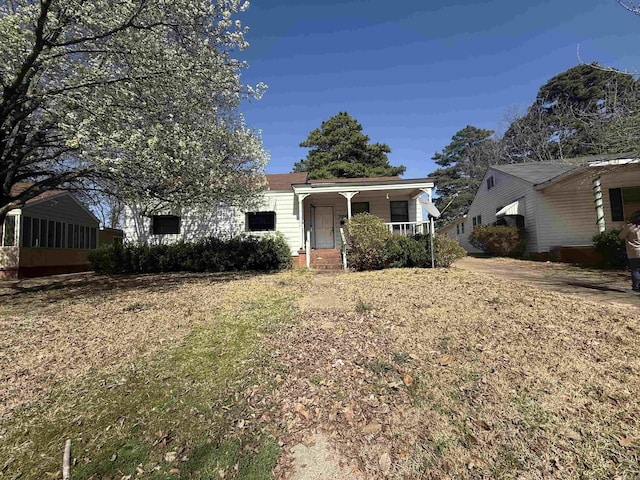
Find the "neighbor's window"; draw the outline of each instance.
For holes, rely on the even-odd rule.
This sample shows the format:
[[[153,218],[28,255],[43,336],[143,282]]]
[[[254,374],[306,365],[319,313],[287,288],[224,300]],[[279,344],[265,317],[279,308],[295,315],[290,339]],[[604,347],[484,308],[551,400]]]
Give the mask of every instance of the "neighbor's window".
[[[47,223],[48,223],[46,219],[40,219],[40,230],[38,246],[41,247],[47,247]]]
[[[390,201],[391,222],[409,222],[408,201]]]
[[[48,224],[47,246],[52,249],[55,245],[55,221],[50,220],[49,219]]]
[[[154,215],[152,218],[152,234],[160,235],[169,234],[180,234],[180,217],[175,215]]]
[[[482,220],[481,215],[480,215],[473,217],[472,221],[474,229],[477,225],[478,226],[482,225]]]
[[[464,234],[465,232],[465,225],[466,224],[462,223],[460,225],[461,234]]]
[[[495,185],[495,183],[494,176],[490,176],[486,181],[487,187],[488,190],[494,187]]]
[[[622,188],[610,189],[609,191],[611,210],[611,217],[612,221],[629,221],[631,214],[640,210],[640,187],[629,187],[627,188]]]
[[[456,227],[456,232],[459,236],[460,232],[460,224],[457,224]]]
[[[15,246],[15,239],[16,217],[14,216],[7,216],[4,221],[2,239],[2,246]]]
[[[353,216],[354,215],[364,213],[370,213],[370,206],[369,202],[352,202],[351,207],[351,211]]]
[[[250,212],[246,214],[246,221],[247,231],[255,232],[256,231],[275,231],[276,217],[275,212],[271,211],[266,212]]]
[[[32,247],[32,218],[25,215],[22,219],[22,247]]]

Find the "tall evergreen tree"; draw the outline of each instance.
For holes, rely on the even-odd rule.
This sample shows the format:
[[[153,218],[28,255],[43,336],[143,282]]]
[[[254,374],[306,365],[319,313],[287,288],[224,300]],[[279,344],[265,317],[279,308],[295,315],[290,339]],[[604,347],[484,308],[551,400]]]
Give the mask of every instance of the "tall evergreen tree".
[[[443,214],[439,222],[445,222],[463,215],[468,209],[479,185],[488,166],[499,161],[499,145],[494,136],[494,131],[478,128],[474,126],[467,126],[452,136],[452,141],[440,152],[436,152],[432,158],[441,168],[436,170],[429,175],[435,180],[437,197],[434,201]]]
[[[362,133],[363,126],[346,112],[341,112],[322,122],[321,127],[312,131],[307,138],[300,146],[310,149],[305,159],[295,163],[293,172],[308,172],[310,179],[337,178],[375,177],[401,175],[405,170],[404,166],[390,166],[387,154],[392,151],[388,145],[380,143],[369,144],[370,137]]]
[[[513,121],[503,138],[505,149],[511,161],[546,161],[602,153],[619,153],[628,150],[637,143],[638,135],[634,135],[639,102],[637,83],[632,76],[600,68],[595,64],[576,66],[553,77],[541,87],[534,102],[529,108],[526,115]]]

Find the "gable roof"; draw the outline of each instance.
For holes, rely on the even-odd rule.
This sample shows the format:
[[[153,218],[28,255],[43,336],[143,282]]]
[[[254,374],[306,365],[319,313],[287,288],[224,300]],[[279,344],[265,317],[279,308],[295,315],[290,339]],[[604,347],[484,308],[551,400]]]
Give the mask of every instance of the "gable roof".
[[[307,183],[307,178],[308,176],[306,172],[302,173],[276,174],[267,174],[266,177],[268,188],[268,190],[293,190],[292,185],[294,184]]]
[[[564,174],[576,168],[576,166],[563,163],[536,162],[534,163],[506,164],[502,165],[494,165],[489,168],[514,176],[535,185],[546,182],[556,177]]]
[[[54,189],[45,191],[34,197],[26,201],[22,208],[31,206],[38,203],[61,196],[67,196],[70,198],[80,207],[93,219],[100,224],[100,221],[93,212],[73,194],[71,192],[63,190],[58,190]],[[21,182],[13,185],[10,192],[12,196],[15,196],[27,189],[31,184],[27,182]]]
[[[25,202],[25,206],[26,205],[43,200],[67,193],[69,193],[61,190],[47,190],[30,199]],[[22,182],[14,184],[11,188],[10,194],[13,198],[28,189],[31,184],[26,182]]]

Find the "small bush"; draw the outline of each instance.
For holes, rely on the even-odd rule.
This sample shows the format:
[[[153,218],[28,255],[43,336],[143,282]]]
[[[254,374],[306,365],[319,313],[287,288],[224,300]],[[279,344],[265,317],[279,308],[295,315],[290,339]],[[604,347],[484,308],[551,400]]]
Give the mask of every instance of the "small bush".
[[[392,236],[384,222],[381,218],[365,213],[361,213],[354,216],[346,222],[345,229],[347,244],[347,258],[350,267],[359,271],[380,269],[384,267],[385,255],[385,247],[386,243]]]
[[[445,235],[440,235],[436,234],[434,238],[434,246],[436,254],[435,257],[435,266],[441,268],[448,268],[458,259],[466,256],[466,250],[458,244],[458,240]]]
[[[627,260],[625,245],[625,242],[618,237],[621,230],[614,229],[596,234],[592,239],[595,248],[602,260],[602,267],[619,268],[625,268]]]
[[[460,246],[457,240],[446,235],[440,235],[436,234],[434,237],[435,258],[434,259],[435,267],[442,268],[448,268],[458,259],[466,256],[466,250]],[[413,237],[419,242],[425,245],[427,261],[425,266],[431,267],[431,245],[429,235],[417,235]]]
[[[524,242],[517,227],[509,226],[482,225],[474,228],[469,237],[470,243],[475,247],[480,249],[486,253],[498,256],[514,256],[519,252],[524,252]]]
[[[280,270],[290,268],[292,264],[291,254],[285,238],[279,232],[274,235],[267,235],[260,237],[244,236],[225,240],[209,238],[194,242],[180,242],[164,245],[138,245],[134,244],[116,245],[109,245],[89,252],[89,260],[95,272],[109,274],[136,273],[153,273],[178,271],[201,272],[215,272],[244,270],[259,271]]]
[[[385,267],[390,268],[419,267],[424,267],[428,265],[430,261],[425,243],[412,238],[401,236],[393,236],[386,241],[384,252],[384,263]]]

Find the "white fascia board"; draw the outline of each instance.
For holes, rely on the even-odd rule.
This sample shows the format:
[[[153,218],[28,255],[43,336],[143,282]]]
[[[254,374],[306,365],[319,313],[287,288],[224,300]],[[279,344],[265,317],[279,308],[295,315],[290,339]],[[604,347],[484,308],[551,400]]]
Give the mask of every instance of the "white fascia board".
[[[402,190],[427,189],[434,189],[434,182],[427,182],[425,183],[409,183],[387,184],[380,184],[368,185],[360,184],[358,185],[345,183],[344,185],[335,184],[327,186],[320,185],[315,187],[311,185],[301,185],[299,186],[293,185],[294,192],[297,194],[306,193],[329,193],[352,192],[379,191]]]
[[[593,169],[620,166],[638,164],[640,164],[640,159],[635,158],[633,159],[623,159],[607,160],[592,162],[585,166],[580,167],[566,172],[545,182],[534,185],[534,190],[542,190],[546,188],[570,177],[582,174],[593,168]]]
[[[591,162],[587,165],[590,167],[598,167],[615,166],[631,164],[640,164],[640,159],[636,158],[631,158],[627,159],[622,159],[608,160]]]

